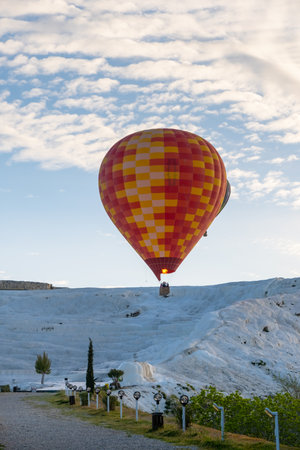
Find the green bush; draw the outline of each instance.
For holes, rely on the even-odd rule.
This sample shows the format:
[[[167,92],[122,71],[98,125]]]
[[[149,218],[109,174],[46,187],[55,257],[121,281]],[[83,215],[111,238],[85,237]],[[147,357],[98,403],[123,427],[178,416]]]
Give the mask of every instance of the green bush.
[[[83,406],[87,406],[88,404],[88,392],[84,391],[83,393],[82,391],[79,395],[81,401],[81,405]]]
[[[110,410],[115,410],[117,405],[119,404],[119,402],[116,396],[112,395],[110,395],[109,398],[109,406]],[[102,401],[105,408],[106,410],[107,406],[107,394],[104,392],[102,392],[101,395]]]
[[[237,392],[227,395],[217,391],[215,387],[208,387],[210,388],[201,390],[200,394],[191,398],[192,413],[195,421],[200,424],[218,429],[220,428],[220,413],[214,410],[212,406],[214,402],[224,407],[225,419],[225,431],[252,436],[274,441],[274,420],[268,417],[265,413],[266,406],[273,411],[278,411],[280,442],[289,445],[300,445],[300,400],[294,398],[288,393],[283,394],[279,393],[273,396],[269,396],[263,399],[258,397],[252,399],[244,398]]]
[[[179,400],[175,395],[171,395],[171,396],[166,398],[165,407],[165,411],[164,409],[165,414],[170,414],[174,416],[176,421],[180,428],[182,425],[182,406]],[[190,426],[192,422],[192,406],[189,402],[185,408],[185,420],[186,428]]]
[[[0,392],[10,392],[10,386],[8,385],[0,385]]]

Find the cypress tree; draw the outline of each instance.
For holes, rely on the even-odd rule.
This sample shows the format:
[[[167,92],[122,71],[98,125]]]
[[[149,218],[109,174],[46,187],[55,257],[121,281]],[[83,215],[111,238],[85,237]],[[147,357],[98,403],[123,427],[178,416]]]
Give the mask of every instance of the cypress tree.
[[[94,391],[95,381],[94,377],[93,364],[93,344],[91,338],[89,338],[88,360],[88,362],[86,376],[86,388],[90,387],[92,394]]]

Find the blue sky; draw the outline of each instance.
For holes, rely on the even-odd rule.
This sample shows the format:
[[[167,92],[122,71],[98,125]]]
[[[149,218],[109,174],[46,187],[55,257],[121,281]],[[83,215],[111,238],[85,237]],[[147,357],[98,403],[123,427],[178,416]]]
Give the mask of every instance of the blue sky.
[[[0,4],[0,167],[1,229],[0,279],[20,279],[51,282],[58,286],[129,286],[156,285],[156,278],[111,223],[100,202],[97,183],[98,170],[104,155],[115,142],[130,133],[143,129],[158,127],[174,127],[197,133],[212,143],[223,158],[232,188],[232,196],[227,206],[209,229],[208,238],[201,240],[176,272],[168,277],[171,284],[201,285],[241,280],[300,276],[300,151],[300,70],[298,6],[293,0],[252,1],[230,0],[164,1],[32,0],[11,0]]]

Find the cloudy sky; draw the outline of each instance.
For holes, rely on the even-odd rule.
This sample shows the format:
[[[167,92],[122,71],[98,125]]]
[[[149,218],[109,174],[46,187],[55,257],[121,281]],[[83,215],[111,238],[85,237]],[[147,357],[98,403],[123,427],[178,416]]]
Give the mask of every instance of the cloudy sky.
[[[148,0],[117,1],[111,0],[11,0],[0,3],[0,180],[1,220],[0,279],[47,281],[63,287],[157,285],[155,277],[111,223],[100,202],[97,183],[98,170],[103,156],[115,142],[131,132],[154,127],[173,127],[195,132],[211,142],[223,157],[232,189],[232,196],[226,208],[209,229],[208,237],[201,240],[175,274],[168,279],[173,284],[212,284],[229,281],[263,279],[278,276],[291,277],[300,276],[300,45],[299,4],[293,0],[187,0],[183,2]]]

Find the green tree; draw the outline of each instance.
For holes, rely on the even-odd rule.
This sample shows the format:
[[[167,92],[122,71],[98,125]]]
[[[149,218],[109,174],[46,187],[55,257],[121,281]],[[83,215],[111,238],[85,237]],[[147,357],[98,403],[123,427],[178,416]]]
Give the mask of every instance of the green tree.
[[[113,380],[112,385],[116,388],[114,389],[118,389],[121,387],[119,382],[123,380],[122,376],[124,375],[124,371],[116,369],[111,369],[108,375]]]
[[[88,360],[88,362],[86,376],[86,388],[90,388],[92,393],[94,392],[95,382],[93,367],[93,344],[91,338],[89,338]]]
[[[42,384],[44,384],[44,378],[45,374],[50,374],[51,372],[51,361],[48,357],[48,355],[44,352],[43,351],[43,355],[37,355],[37,358],[35,364],[35,369],[37,373],[42,374],[41,383]]]

